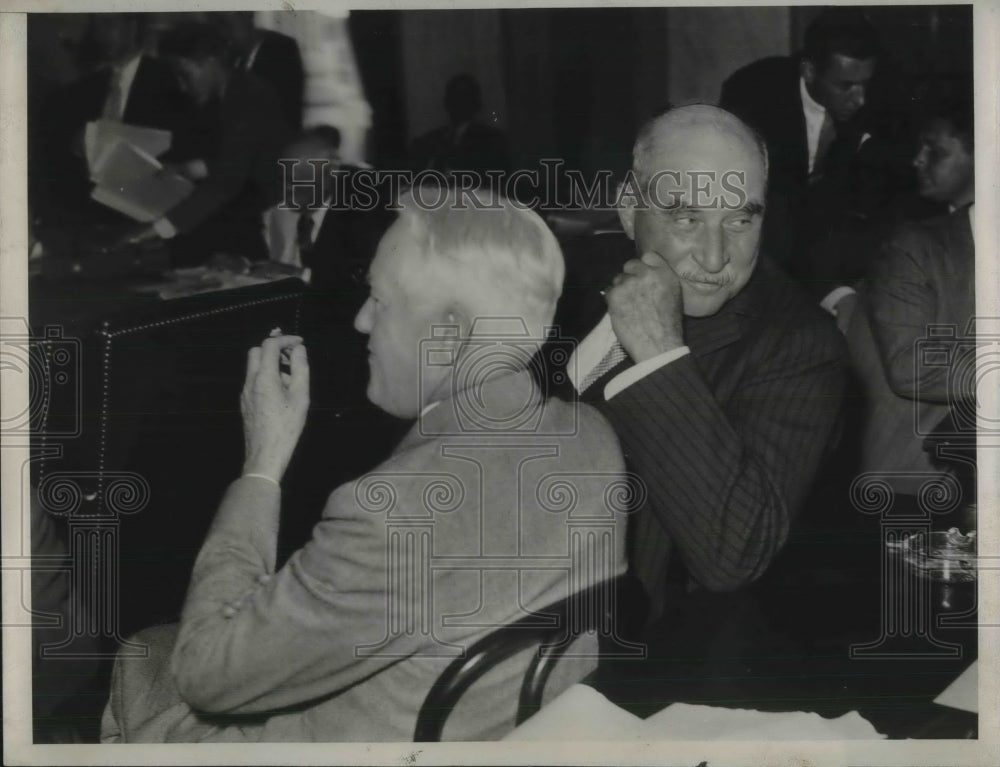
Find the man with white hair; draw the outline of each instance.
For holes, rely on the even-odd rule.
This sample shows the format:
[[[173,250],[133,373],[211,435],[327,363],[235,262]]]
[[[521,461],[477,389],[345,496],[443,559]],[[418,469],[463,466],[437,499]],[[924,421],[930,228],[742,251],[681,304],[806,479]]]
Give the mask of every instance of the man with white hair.
[[[845,370],[843,344],[831,320],[767,261],[759,246],[766,194],[767,151],[760,139],[733,114],[711,105],[678,107],[649,122],[640,132],[633,151],[634,188],[622,190],[618,211],[633,254],[605,292],[607,314],[579,345],[567,371],[577,390],[606,414],[620,439],[627,463],[645,483],[646,501],[635,515],[629,559],[651,598],[651,619],[662,615],[668,593],[668,566],[673,552],[684,568],[673,571],[688,590],[732,591],[759,577],[785,542],[792,519],[803,502],[831,442],[840,407]]]
[[[118,658],[102,732],[104,741],[403,741],[412,739],[418,711],[433,683],[453,658],[492,630],[624,571],[624,509],[609,508],[614,492],[624,486],[622,457],[611,429],[592,408],[543,399],[527,367],[561,292],[564,267],[559,246],[537,214],[480,197],[481,205],[457,205],[453,194],[429,208],[418,191],[402,196],[400,217],[384,235],[370,269],[371,293],[354,324],[368,339],[370,378],[367,395],[380,409],[417,422],[383,465],[332,493],[309,542],[275,573],[275,552],[282,478],[305,422],[309,399],[308,364],[302,338],[275,334],[250,351],[242,400],[246,442],[245,473],[230,486],[198,558],[179,626],[153,629],[138,636],[151,646],[150,660]],[[489,672],[448,721],[448,739],[490,739],[513,725],[513,706],[526,665],[510,660]],[[563,494],[568,482],[577,491],[574,504]]]

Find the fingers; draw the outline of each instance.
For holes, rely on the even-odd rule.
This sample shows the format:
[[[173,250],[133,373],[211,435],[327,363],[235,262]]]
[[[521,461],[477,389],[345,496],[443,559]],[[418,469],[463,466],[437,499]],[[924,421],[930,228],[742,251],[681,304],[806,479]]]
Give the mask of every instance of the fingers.
[[[256,378],[260,367],[261,351],[261,347],[253,347],[248,350],[247,361],[247,370],[246,381],[248,384]]]
[[[310,372],[306,349],[302,344],[292,347],[290,355],[290,380],[287,384],[292,397],[300,401],[308,401],[309,393]]]
[[[281,335],[279,336],[272,336],[264,340],[260,347],[260,361],[259,374],[269,377],[276,377],[279,372],[279,361],[283,351],[302,345],[303,341],[302,337],[293,335]]]
[[[665,259],[659,254],[654,251],[647,251],[642,254],[641,261],[648,266],[654,268],[660,268],[668,265]]]
[[[638,276],[645,272],[648,268],[644,262],[638,259],[631,259],[624,264],[623,269],[623,273],[625,274]]]

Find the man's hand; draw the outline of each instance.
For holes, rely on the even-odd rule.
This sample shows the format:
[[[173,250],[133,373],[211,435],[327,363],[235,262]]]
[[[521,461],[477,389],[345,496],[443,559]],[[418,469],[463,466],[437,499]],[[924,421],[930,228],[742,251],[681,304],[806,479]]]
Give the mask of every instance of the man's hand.
[[[197,159],[179,162],[169,162],[163,163],[163,167],[160,173],[179,175],[184,177],[192,181],[198,181],[207,178],[208,174],[207,166],[203,159]]]
[[[613,328],[619,341],[634,361],[638,363],[683,346],[682,323],[683,306],[680,281],[672,269],[656,252],[646,252],[640,258],[626,262],[622,273],[616,276],[605,295]]]
[[[305,348],[300,336],[283,336],[277,328],[259,347],[251,348],[248,354],[247,375],[241,398],[241,411],[243,416],[246,453],[243,473],[261,474],[280,482],[304,427],[309,404],[309,367]],[[281,369],[286,360],[288,373]]]
[[[123,235],[118,240],[117,245],[135,245],[150,241],[160,237],[152,225],[142,224],[131,228]]]

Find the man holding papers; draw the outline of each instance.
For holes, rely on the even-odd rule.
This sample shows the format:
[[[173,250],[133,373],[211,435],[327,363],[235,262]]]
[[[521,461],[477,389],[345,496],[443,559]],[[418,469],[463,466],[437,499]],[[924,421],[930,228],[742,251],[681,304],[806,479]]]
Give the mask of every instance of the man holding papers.
[[[217,252],[237,254],[257,261],[267,258],[267,250],[261,230],[260,212],[279,194],[274,169],[288,132],[272,89],[248,73],[231,70],[226,62],[224,41],[216,26],[187,22],[165,33],[160,43],[160,53],[170,63],[185,90],[198,105],[202,158],[182,164],[178,169],[197,183],[194,192],[150,225],[129,238],[132,243],[157,237],[177,240],[171,245],[175,264],[197,264]]]
[[[85,133],[87,124],[100,120],[106,125],[115,124],[159,129],[167,134],[168,157],[183,157],[192,111],[190,101],[184,96],[166,63],[145,53],[141,44],[145,23],[143,14],[117,13],[91,15],[90,34],[100,67],[56,92],[43,108],[33,140],[32,152],[37,158],[38,173],[32,173],[32,208],[40,213],[45,225],[63,223],[68,219],[91,223],[96,215],[100,220],[102,209],[88,201],[91,190],[91,170],[85,158]]]

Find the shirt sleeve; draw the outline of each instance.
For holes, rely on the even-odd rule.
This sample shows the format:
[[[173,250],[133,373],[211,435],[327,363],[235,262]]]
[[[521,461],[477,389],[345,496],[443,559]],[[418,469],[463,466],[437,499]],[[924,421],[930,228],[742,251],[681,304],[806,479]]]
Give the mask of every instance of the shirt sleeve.
[[[682,346],[634,365],[621,373],[606,384],[604,391],[605,400],[609,400],[633,384],[662,367],[688,354],[690,350],[687,346]]]

